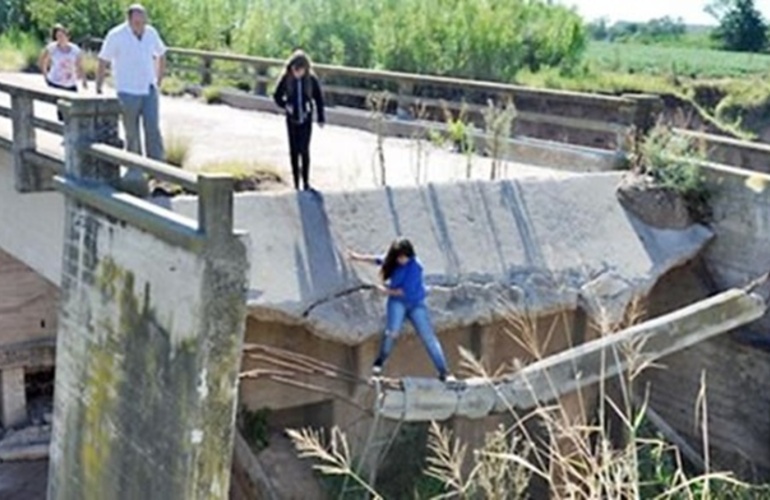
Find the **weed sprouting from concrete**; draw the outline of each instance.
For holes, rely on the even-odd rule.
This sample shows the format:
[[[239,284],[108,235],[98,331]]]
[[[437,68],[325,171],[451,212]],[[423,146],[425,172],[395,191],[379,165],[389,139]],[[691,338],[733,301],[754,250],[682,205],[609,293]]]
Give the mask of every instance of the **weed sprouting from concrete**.
[[[386,117],[387,109],[391,99],[390,95],[387,91],[371,93],[367,98],[367,106],[370,110],[372,123],[376,137],[376,149],[375,153],[379,170],[379,175],[374,173],[375,184],[383,186],[387,186],[386,168],[385,153]]]
[[[490,176],[490,180],[496,180],[508,173],[503,171],[503,159],[506,141],[510,138],[512,131],[516,114],[516,110],[514,105],[512,99],[508,99],[503,106],[498,106],[491,100],[489,100],[487,106],[482,113],[484,118],[486,139],[487,151],[492,160]]]
[[[223,89],[219,86],[214,85],[210,86],[204,87],[201,93],[202,98],[205,103],[210,104],[222,104],[222,95]]]
[[[710,194],[699,163],[703,161],[705,156],[696,141],[689,137],[676,134],[669,128],[661,124],[652,129],[639,147],[639,152],[635,155],[634,162],[635,170],[639,173],[650,176],[663,187],[670,189],[683,197],[687,204],[691,214],[695,220],[707,220],[710,214],[709,205]]]
[[[92,52],[85,52],[82,57],[82,61],[84,73],[87,80],[95,80],[97,75],[98,69],[98,58],[96,54]]]
[[[244,181],[252,179],[261,183],[268,183],[281,184],[285,182],[278,168],[273,165],[266,163],[254,161],[236,160],[224,160],[212,162],[201,166],[196,170],[203,173],[219,173],[232,175],[236,181]]]
[[[455,151],[462,153],[466,156],[466,179],[471,179],[473,171],[473,156],[475,152],[475,145],[472,132],[473,128],[468,119],[468,107],[464,101],[455,117],[446,102],[442,104],[447,130],[448,139],[454,145]]]
[[[174,166],[182,168],[187,164],[192,146],[192,141],[187,137],[172,133],[167,133],[165,136],[165,143],[166,162]]]
[[[429,151],[426,147],[425,141],[426,137],[425,133],[417,126],[412,135],[412,140],[415,147],[415,180],[418,185],[422,184],[427,179],[428,157]],[[413,106],[413,117],[420,123],[425,122],[428,115],[427,105],[423,102]]]
[[[183,96],[187,90],[187,84],[181,79],[175,76],[171,75],[164,78],[161,85],[161,93],[166,96],[177,97]]]
[[[258,453],[269,446],[269,437],[268,418],[271,411],[266,408],[254,411],[242,406],[238,418],[239,427],[245,439],[253,452]]]

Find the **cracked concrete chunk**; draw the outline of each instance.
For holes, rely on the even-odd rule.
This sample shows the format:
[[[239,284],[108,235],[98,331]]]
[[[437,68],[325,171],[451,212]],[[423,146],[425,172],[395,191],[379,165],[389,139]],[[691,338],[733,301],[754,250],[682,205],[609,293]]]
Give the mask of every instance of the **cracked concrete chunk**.
[[[654,362],[671,354],[760,318],[768,307],[761,297],[742,290],[732,289],[670,313],[539,360],[499,379],[484,382],[474,379],[453,384],[445,384],[429,379],[404,379],[402,386],[385,391],[381,412],[385,418],[408,421],[444,420],[454,415],[472,418],[480,418],[491,413],[507,413],[510,409],[531,410],[584,387],[615,376],[644,360]],[[627,355],[629,345],[635,345],[634,356]]]
[[[437,379],[413,378],[409,377],[402,379],[404,398],[394,391],[385,391],[383,395],[382,404],[380,411],[386,418],[399,419],[404,415],[409,415],[408,421],[428,421],[432,420],[441,421],[454,416],[457,411],[460,398],[458,392]]]
[[[495,388],[488,380],[482,379],[468,379],[463,381],[463,387],[458,393],[458,403],[456,416],[472,419],[478,419],[488,415],[492,412],[497,398],[497,394]]]
[[[250,314],[259,319],[306,326],[315,335],[354,346],[379,334],[382,328],[385,299],[369,287],[378,280],[376,267],[347,262],[344,254],[348,248],[381,253],[398,234],[412,239],[425,270],[425,278],[430,288],[428,302],[437,330],[493,322],[512,310],[543,314],[587,305],[591,312],[603,311],[608,320],[619,320],[630,299],[645,295],[665,272],[694,258],[712,236],[706,227],[694,225],[679,229],[655,229],[624,209],[615,193],[623,174],[614,173],[558,178],[532,178],[495,182],[470,182],[349,192],[282,194],[243,193],[235,198],[235,226],[248,232],[252,241],[252,263],[249,299]],[[194,216],[198,201],[183,196],[170,201],[175,211]]]
[[[673,189],[659,186],[649,177],[629,175],[624,178],[617,191],[618,198],[625,208],[651,226],[660,228],[681,229],[689,227],[693,222],[685,200],[676,194]]]

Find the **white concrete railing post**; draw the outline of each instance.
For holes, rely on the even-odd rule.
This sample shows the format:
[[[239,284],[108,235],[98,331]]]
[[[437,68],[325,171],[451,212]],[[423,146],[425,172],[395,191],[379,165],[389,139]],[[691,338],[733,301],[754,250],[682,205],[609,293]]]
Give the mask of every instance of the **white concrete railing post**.
[[[65,173],[69,176],[114,184],[119,181],[119,168],[111,163],[94,158],[84,153],[85,147],[94,143],[104,143],[119,147],[123,145],[118,135],[118,122],[120,114],[120,107],[118,102],[115,98],[90,97],[88,98],[77,98],[67,101],[60,101],[58,107],[65,119],[64,135],[65,157]]]
[[[23,155],[25,151],[36,150],[36,137],[34,125],[34,101],[32,96],[20,94],[11,94],[11,113],[13,136],[13,157],[16,189],[20,192],[28,192],[36,190],[33,177],[25,166]]]
[[[200,174],[199,179],[199,196],[198,215],[199,227],[207,239],[220,238],[229,240],[233,234],[233,192],[234,180],[232,176],[223,174]]]

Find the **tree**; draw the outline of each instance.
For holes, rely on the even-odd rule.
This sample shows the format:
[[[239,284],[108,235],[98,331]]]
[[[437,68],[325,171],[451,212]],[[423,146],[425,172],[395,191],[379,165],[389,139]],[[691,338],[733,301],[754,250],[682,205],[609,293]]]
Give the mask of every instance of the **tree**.
[[[589,36],[592,40],[596,40],[603,41],[608,39],[610,35],[608,19],[606,17],[602,17],[587,24],[586,29]]]
[[[124,9],[122,0],[69,0],[65,2],[54,0],[26,0],[26,7],[32,19],[40,29],[47,33],[54,24],[61,23],[70,29],[74,38],[78,40],[88,37],[102,37],[106,34],[107,30],[122,20],[124,15]]]
[[[0,0],[0,33],[14,29],[22,31],[30,31],[33,27],[25,0]]]
[[[713,36],[725,50],[729,50],[745,52],[761,52],[767,45],[768,39],[767,26],[761,14],[756,8],[753,0],[718,0],[708,5],[706,11],[715,16],[719,21],[719,27],[714,31]]]

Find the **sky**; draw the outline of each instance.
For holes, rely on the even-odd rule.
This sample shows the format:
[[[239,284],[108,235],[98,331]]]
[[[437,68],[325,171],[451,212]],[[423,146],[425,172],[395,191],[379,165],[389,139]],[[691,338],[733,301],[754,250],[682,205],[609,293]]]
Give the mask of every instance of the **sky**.
[[[628,21],[645,21],[655,18],[659,18],[667,15],[674,18],[682,17],[687,24],[715,24],[714,19],[703,10],[709,0],[571,0],[557,0],[561,3],[570,6],[576,6],[580,14],[588,21],[603,17],[607,17],[611,21],[623,20]],[[770,0],[755,0],[755,4],[762,13],[766,19],[770,19]]]

